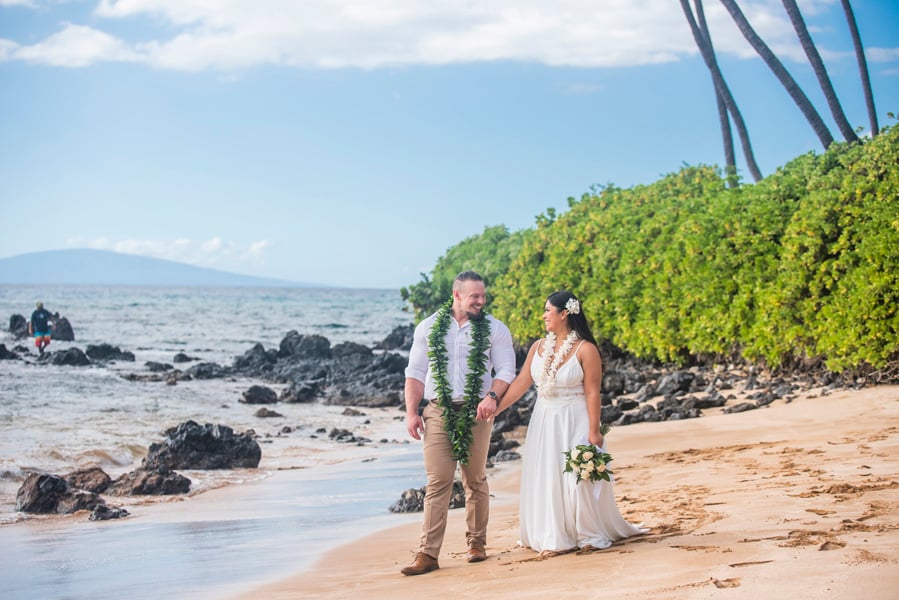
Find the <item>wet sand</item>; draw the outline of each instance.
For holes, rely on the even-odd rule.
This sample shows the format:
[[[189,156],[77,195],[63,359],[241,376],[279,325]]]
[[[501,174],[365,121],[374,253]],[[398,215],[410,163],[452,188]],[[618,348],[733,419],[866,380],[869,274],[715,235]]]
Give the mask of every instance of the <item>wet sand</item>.
[[[588,554],[572,553],[545,559],[517,545],[518,465],[506,465],[491,474],[492,506],[486,562],[470,565],[464,561],[464,516],[462,510],[452,510],[439,570],[419,577],[404,577],[398,572],[416,552],[419,521],[383,530],[325,552],[312,567],[250,590],[234,590],[239,598],[375,598],[447,596],[459,598],[562,598],[671,599],[725,598],[729,600],[767,598],[815,599],[826,597],[893,600],[899,587],[899,386],[883,386],[853,391],[807,392],[788,403],[779,401],[764,409],[729,415],[708,411],[701,419],[640,424],[614,429],[608,439],[617,478],[615,490],[620,510],[627,519],[651,528],[648,534],[619,542],[608,549]]]

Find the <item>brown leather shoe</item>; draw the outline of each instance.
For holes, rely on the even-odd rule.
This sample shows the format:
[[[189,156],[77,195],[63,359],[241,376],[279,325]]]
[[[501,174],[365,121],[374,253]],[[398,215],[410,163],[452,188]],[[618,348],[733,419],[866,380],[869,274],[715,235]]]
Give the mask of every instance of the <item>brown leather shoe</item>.
[[[469,548],[467,552],[467,562],[472,563],[481,562],[487,560],[487,555],[485,550],[483,546],[476,544],[472,544]]]
[[[438,560],[422,552],[418,552],[415,557],[412,563],[401,570],[402,574],[407,576],[420,575],[439,569]]]

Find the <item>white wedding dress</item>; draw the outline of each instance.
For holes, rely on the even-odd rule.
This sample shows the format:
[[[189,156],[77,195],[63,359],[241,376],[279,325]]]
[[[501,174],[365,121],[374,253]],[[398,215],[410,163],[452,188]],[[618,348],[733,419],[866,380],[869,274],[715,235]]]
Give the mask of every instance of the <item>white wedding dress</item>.
[[[590,545],[596,548],[607,548],[616,540],[647,532],[625,521],[617,508],[612,482],[577,482],[574,473],[564,473],[564,453],[579,444],[586,444],[589,430],[587,405],[583,387],[584,372],[573,351],[558,370],[552,392],[547,397],[538,389],[538,396],[527,431],[521,479],[520,506],[520,544],[539,552],[548,551],[561,552]],[[538,352],[532,361],[531,372],[534,381],[538,381],[543,362]]]

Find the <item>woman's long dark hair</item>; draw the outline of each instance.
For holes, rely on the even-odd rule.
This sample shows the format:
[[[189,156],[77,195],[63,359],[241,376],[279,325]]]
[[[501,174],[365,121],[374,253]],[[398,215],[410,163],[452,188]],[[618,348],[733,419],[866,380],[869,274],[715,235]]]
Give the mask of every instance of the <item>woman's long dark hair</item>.
[[[574,331],[578,334],[580,338],[590,342],[598,347],[598,344],[592,332],[584,313],[584,308],[582,304],[580,306],[580,312],[576,314],[569,312],[568,316],[569,324]],[[553,293],[547,299],[548,302],[560,311],[566,310],[566,305],[569,300],[573,298],[579,301],[570,291],[562,290]]]

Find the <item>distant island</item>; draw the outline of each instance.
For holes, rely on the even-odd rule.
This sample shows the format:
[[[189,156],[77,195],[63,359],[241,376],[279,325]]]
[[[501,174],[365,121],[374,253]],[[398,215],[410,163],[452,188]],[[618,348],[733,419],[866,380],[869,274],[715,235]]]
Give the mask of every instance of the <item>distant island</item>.
[[[72,249],[28,253],[0,259],[0,284],[116,285],[239,287],[324,287],[319,285],[292,281],[243,275],[161,259],[94,249]]]

